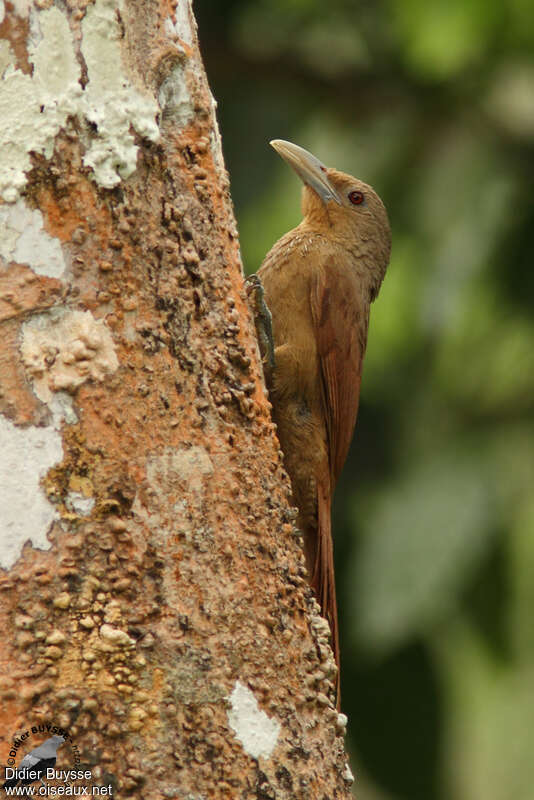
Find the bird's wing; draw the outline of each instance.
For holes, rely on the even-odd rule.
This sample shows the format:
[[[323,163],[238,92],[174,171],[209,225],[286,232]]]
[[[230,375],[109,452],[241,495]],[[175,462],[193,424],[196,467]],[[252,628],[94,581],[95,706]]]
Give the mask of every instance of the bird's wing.
[[[53,736],[43,742],[24,757],[21,763],[21,766],[35,766],[36,762],[44,758],[47,759],[57,757],[57,750],[59,746],[64,743],[63,737],[57,736]]]
[[[18,769],[25,768],[32,768],[35,764],[41,760],[39,754],[35,755],[35,751],[33,751],[24,756],[24,757],[21,761]]]
[[[356,276],[349,270],[328,260],[316,271],[312,280],[310,302],[321,374],[323,405],[326,423],[330,457],[330,480],[335,484],[346,458],[352,437],[358,409],[362,364],[366,343],[368,323],[367,305],[359,298]]]

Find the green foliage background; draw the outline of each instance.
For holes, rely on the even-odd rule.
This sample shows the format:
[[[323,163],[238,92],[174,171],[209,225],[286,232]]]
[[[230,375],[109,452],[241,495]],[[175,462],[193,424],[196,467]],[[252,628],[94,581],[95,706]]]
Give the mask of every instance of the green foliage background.
[[[357,433],[337,494],[334,520],[343,650],[342,690],[360,800],[531,800],[534,796],[534,265],[534,15],[531,0],[379,0],[375,3],[341,0],[195,0],[201,46],[215,94],[247,271],[254,272],[274,240],[300,220],[300,188],[295,176],[267,145],[270,138],[287,138],[309,148],[325,162],[373,183],[389,210],[393,231],[392,261],[379,298],[373,307]]]

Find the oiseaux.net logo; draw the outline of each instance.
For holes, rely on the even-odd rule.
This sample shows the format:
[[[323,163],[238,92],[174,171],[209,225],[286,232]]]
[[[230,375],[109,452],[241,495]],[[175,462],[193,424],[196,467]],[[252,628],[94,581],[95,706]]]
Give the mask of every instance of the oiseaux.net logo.
[[[102,797],[113,797],[113,785],[100,785],[94,783],[91,769],[82,768],[79,751],[69,732],[56,725],[42,723],[31,727],[13,737],[4,771],[4,780],[2,787],[6,796],[67,797],[81,796]],[[62,764],[68,759],[72,764],[67,768],[55,765],[62,747],[60,762]]]

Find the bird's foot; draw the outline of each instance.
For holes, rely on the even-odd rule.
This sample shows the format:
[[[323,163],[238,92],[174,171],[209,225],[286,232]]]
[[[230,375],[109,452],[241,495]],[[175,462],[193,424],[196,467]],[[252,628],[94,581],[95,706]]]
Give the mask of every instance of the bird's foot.
[[[255,324],[260,351],[264,368],[265,378],[268,385],[275,367],[274,342],[272,327],[272,315],[265,301],[263,286],[261,280],[257,274],[252,274],[246,278],[245,285],[249,306],[253,315]]]

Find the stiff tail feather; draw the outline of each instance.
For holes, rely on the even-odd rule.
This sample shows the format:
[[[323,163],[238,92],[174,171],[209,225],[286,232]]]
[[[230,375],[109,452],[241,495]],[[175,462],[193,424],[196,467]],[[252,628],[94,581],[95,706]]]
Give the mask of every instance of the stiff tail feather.
[[[337,667],[336,694],[337,708],[340,708],[340,656],[334,562],[333,543],[331,529],[330,487],[318,486],[318,522],[315,557],[312,582],[312,586],[322,610],[323,615],[329,623],[332,637],[332,647]]]

